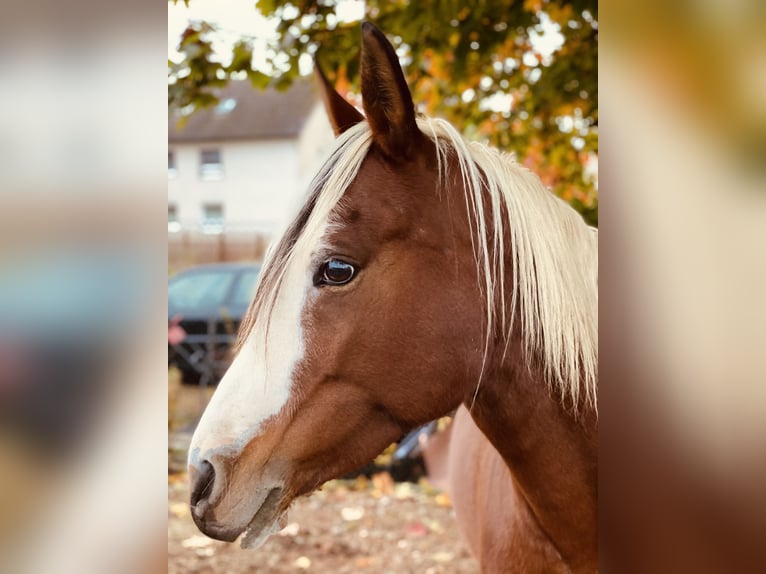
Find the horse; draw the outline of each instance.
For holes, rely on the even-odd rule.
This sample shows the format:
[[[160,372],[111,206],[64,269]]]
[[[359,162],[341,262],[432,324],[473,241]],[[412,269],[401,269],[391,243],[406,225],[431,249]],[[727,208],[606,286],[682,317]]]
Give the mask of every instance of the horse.
[[[597,570],[597,235],[570,206],[552,194],[533,173],[502,152],[478,142],[468,142],[445,120],[418,116],[395,51],[382,32],[367,22],[362,25],[361,74],[362,113],[338,94],[318,67],[316,72],[336,140],[334,149],[311,183],[303,205],[265,260],[253,300],[243,324],[237,354],[206,408],[191,441],[188,463],[192,517],[203,534],[219,539],[255,548],[281,527],[291,501],[364,464],[411,429],[454,411],[459,406],[452,438],[453,502],[461,529],[483,572],[591,572]]]

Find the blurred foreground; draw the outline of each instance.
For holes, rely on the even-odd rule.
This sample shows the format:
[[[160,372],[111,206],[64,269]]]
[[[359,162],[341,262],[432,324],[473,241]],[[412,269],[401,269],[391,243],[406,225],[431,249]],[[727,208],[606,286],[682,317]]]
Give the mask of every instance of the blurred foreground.
[[[601,12],[600,79],[601,108],[600,321],[600,504],[602,564],[605,570],[622,572],[766,572],[766,443],[766,379],[763,372],[763,352],[766,347],[766,116],[766,41],[763,2],[614,2]]]
[[[85,0],[31,4],[12,1],[3,5],[4,32],[0,44],[0,136],[0,427],[0,571],[17,574],[153,574],[165,571],[165,384],[166,184],[165,31],[161,4],[151,15],[140,2],[123,5]]]

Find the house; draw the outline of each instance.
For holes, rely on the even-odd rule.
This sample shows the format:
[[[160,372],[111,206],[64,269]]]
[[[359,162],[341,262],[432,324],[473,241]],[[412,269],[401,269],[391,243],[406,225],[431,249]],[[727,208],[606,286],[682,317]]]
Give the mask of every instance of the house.
[[[319,161],[329,149],[333,136],[314,85],[307,81],[297,81],[289,91],[282,92],[272,89],[263,92],[255,89],[246,81],[232,81],[219,95],[218,106],[193,113],[182,127],[178,124],[181,114],[169,113],[168,140],[168,228],[169,258],[180,264],[214,260],[260,258],[265,244],[285,221],[306,190],[310,179],[319,167]]]

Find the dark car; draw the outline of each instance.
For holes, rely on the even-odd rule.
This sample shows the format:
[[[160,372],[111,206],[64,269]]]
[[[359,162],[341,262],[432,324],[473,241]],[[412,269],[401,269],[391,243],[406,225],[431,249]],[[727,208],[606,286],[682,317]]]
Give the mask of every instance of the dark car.
[[[185,270],[170,278],[168,285],[168,311],[169,331],[168,344],[169,364],[173,364],[182,371],[184,382],[200,382],[213,385],[219,381],[229,364],[231,347],[236,338],[240,323],[249,306],[261,265],[250,263],[222,263],[197,266]]]

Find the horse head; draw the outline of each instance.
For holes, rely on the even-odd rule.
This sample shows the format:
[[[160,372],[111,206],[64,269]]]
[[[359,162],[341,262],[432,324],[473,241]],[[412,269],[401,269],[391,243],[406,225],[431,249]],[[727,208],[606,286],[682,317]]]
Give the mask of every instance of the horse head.
[[[326,481],[362,466],[408,430],[456,409],[481,375],[486,321],[479,304],[482,294],[463,195],[449,196],[442,176],[450,160],[419,127],[412,98],[393,48],[379,30],[365,23],[362,36],[361,85],[365,116],[339,96],[318,70],[323,98],[337,137],[335,150],[315,179],[302,210],[266,260],[236,357],[219,385],[194,434],[189,457],[192,515],[199,528],[211,537],[231,542],[246,530],[242,545],[255,546],[274,530],[294,497],[310,493]],[[461,185],[459,172],[451,183]]]

